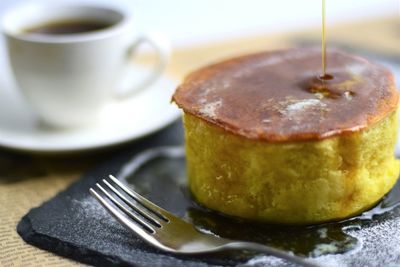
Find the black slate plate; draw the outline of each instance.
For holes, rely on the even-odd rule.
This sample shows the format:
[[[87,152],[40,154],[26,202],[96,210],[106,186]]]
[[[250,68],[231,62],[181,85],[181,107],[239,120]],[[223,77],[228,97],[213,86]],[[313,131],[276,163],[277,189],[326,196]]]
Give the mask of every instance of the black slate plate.
[[[268,256],[256,256],[246,253],[231,253],[207,255],[196,257],[187,257],[177,256],[162,252],[149,246],[120,225],[89,195],[88,191],[95,183],[109,174],[113,174],[158,204],[193,223],[202,231],[210,232],[226,237],[260,242],[291,251],[299,255],[313,256],[318,263],[328,266],[377,266],[400,265],[400,254],[398,250],[400,246],[400,209],[396,207],[400,196],[399,183],[377,207],[359,217],[343,222],[307,227],[287,227],[256,224],[222,216],[202,208],[192,201],[185,184],[185,163],[181,147],[166,148],[165,145],[182,145],[182,128],[179,122],[163,131],[142,141],[115,158],[108,161],[101,166],[85,175],[78,181],[38,208],[33,209],[19,222],[17,230],[25,241],[36,246],[73,259],[98,266],[232,266],[236,265],[251,266],[291,266],[287,262]]]

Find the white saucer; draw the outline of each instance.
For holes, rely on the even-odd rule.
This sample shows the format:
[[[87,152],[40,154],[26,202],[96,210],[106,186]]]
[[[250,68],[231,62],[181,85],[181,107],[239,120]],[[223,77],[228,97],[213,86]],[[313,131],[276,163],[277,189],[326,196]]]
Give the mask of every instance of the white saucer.
[[[148,88],[133,98],[116,103],[109,104],[101,115],[99,120],[92,125],[82,128],[61,130],[51,129],[40,124],[36,117],[31,112],[17,90],[7,82],[0,81],[0,146],[13,149],[34,152],[68,152],[93,149],[114,145],[139,138],[161,129],[175,120],[180,116],[180,112],[176,106],[169,102],[176,85],[172,80],[166,77],[161,77]]]

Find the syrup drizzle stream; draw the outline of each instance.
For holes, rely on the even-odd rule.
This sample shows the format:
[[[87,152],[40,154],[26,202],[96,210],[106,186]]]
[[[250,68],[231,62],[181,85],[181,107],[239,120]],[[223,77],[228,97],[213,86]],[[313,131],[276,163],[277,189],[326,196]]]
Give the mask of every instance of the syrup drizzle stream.
[[[323,72],[321,78],[324,79],[327,77],[326,68],[326,39],[325,20],[325,0],[322,0],[322,41],[321,45],[322,51],[322,66]]]

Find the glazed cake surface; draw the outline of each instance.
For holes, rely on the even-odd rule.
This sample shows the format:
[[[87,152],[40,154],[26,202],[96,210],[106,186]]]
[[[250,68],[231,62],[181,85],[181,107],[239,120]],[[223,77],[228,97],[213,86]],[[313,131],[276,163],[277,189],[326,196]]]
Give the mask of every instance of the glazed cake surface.
[[[310,224],[342,219],[359,213],[373,206],[392,188],[399,174],[399,163],[394,157],[394,149],[397,138],[397,106],[398,96],[393,77],[389,71],[364,59],[335,50],[328,51],[328,71],[334,78],[330,80],[322,80],[317,77],[320,70],[320,51],[316,49],[291,49],[281,51],[261,53],[242,57],[209,66],[192,73],[175,92],[173,99],[184,111],[185,140],[189,186],[197,201],[209,208],[234,216],[271,223]]]
[[[357,131],[377,122],[396,109],[398,98],[393,75],[384,67],[371,63],[365,59],[336,50],[327,50],[328,73],[335,78],[324,81],[317,78],[321,71],[321,53],[319,49],[303,48],[260,53],[236,58],[212,65],[191,73],[178,88],[173,97],[174,102],[186,112],[219,126],[230,132],[252,139],[264,140],[273,142],[321,139],[347,132]]]

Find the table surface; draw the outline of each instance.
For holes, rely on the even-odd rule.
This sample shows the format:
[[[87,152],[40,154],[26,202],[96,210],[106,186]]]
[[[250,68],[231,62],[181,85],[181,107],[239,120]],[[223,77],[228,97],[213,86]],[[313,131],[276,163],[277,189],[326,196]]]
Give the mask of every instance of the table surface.
[[[26,244],[16,233],[15,228],[18,221],[30,208],[38,206],[44,201],[66,187],[80,177],[81,173],[115,155],[122,148],[119,146],[99,151],[65,155],[38,155],[26,154],[0,149],[0,266],[71,266],[79,264],[70,260],[59,257]],[[188,72],[202,65],[233,56],[268,49],[274,49],[292,46],[298,44],[318,43],[320,36],[319,28],[305,32],[296,32],[268,35],[256,35],[199,45],[185,46],[173,51],[171,63],[167,70],[167,74],[179,82]],[[369,52],[400,60],[400,18],[396,16],[343,24],[328,29],[328,45],[333,44]],[[149,64],[152,59],[152,55],[142,55],[139,60],[143,64]]]

